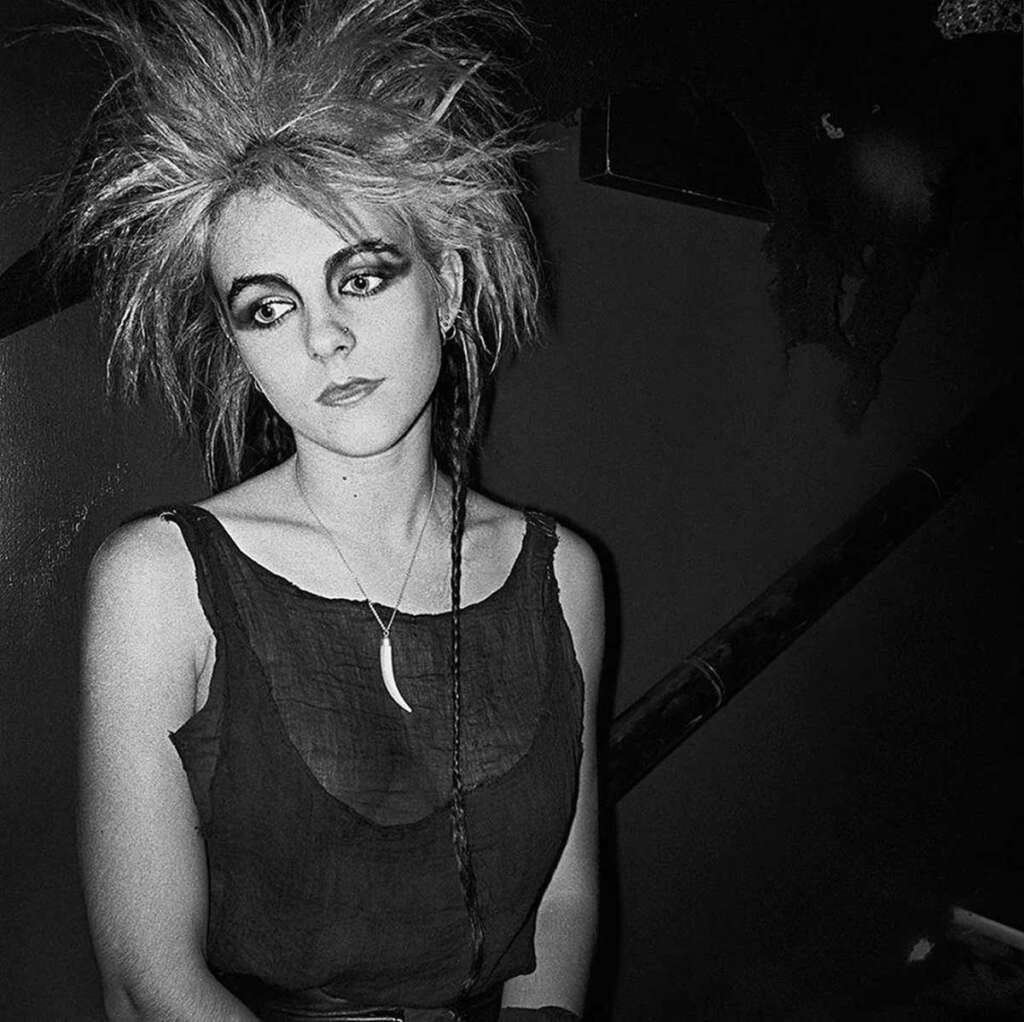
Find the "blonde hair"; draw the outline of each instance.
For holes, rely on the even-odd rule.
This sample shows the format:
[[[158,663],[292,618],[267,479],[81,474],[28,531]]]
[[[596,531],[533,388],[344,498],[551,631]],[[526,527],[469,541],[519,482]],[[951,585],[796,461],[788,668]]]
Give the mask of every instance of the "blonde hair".
[[[200,439],[211,483],[238,480],[252,390],[249,378],[219,320],[207,269],[210,233],[226,200],[241,191],[271,188],[337,227],[344,223],[344,204],[353,201],[382,208],[404,225],[435,271],[443,251],[457,251],[464,264],[463,298],[455,328],[463,381],[440,384],[434,446],[448,465],[463,457],[476,423],[481,374],[493,365],[503,345],[528,340],[536,330],[536,258],[520,200],[516,160],[528,151],[498,95],[496,63],[473,40],[474,29],[490,34],[516,27],[512,15],[474,0],[308,0],[290,5],[264,0],[163,0],[152,2],[63,0],[81,18],[80,30],[102,41],[115,64],[116,78],[96,107],[55,209],[55,262],[61,267],[83,256],[93,261],[94,290],[111,337],[108,377],[131,397],[146,383],[155,385],[183,429]]]

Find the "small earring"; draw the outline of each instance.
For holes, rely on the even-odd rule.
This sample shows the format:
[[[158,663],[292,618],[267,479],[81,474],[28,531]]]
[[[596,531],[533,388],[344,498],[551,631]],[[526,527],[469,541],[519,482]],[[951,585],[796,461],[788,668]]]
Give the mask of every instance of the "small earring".
[[[443,317],[439,314],[438,319],[442,340],[446,343],[450,342],[454,339],[456,332],[456,327],[457,315],[448,318],[447,316]]]

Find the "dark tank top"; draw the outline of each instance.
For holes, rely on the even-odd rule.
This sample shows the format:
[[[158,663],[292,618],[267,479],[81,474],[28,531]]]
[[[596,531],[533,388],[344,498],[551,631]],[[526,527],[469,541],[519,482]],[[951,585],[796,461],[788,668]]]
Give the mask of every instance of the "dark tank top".
[[[450,816],[451,750],[450,615],[398,613],[391,635],[396,676],[412,714],[400,709],[384,691],[379,664],[380,631],[365,602],[321,597],[301,589],[243,554],[213,514],[183,505],[162,512],[180,527],[195,564],[200,601],[216,638],[216,661],[206,704],[171,737],[185,767],[206,843],[209,881],[207,959],[216,975],[255,980],[281,990],[320,989],[351,1004],[427,1006],[455,1002],[470,965],[472,938],[452,843]],[[581,749],[582,681],[552,570],[556,536],[552,519],[527,511],[522,546],[506,582],[489,597],[462,610],[462,768],[466,791],[466,821],[484,934],[483,965],[474,992],[534,968],[533,935],[538,902],[566,840],[574,806]]]

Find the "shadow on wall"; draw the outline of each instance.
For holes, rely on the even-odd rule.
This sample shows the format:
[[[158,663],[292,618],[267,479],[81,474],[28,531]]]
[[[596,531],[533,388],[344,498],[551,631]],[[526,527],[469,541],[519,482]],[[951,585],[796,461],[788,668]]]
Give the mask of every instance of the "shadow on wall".
[[[173,444],[164,422],[142,408],[131,414],[110,407],[104,394],[102,347],[95,336],[91,306],[82,307],[4,340],[0,349],[0,462],[3,466],[2,517],[0,521],[0,617],[4,629],[0,718],[4,721],[2,785],[5,820],[3,955],[5,987],[0,996],[0,1014],[7,1018],[100,1018],[74,850],[76,679],[80,596],[89,559],[103,537],[136,509],[170,500],[199,496],[202,491],[197,461]]]
[[[0,1018],[98,1020],[102,1015],[78,880],[74,841],[76,685],[79,600],[88,561],[102,537],[135,510],[174,498],[187,499],[202,492],[196,460],[174,446],[160,417],[143,408],[130,413],[110,407],[104,396],[104,345],[95,333],[93,308],[86,305],[0,340],[0,729],[0,802],[3,806],[0,902]],[[96,81],[79,43],[63,37],[37,37],[3,49],[0,73],[0,266],[5,267],[37,243],[42,200],[31,196],[41,176],[58,171],[96,92]],[[0,36],[54,15],[33,0],[8,0],[0,17]]]
[[[618,805],[619,956],[603,965],[600,981],[618,967],[617,995],[604,1013],[614,1019],[826,1019],[904,961],[909,930],[1006,852],[1019,810],[1002,802],[992,778],[1019,775],[1024,755],[1011,738],[1019,717],[1024,558],[1020,535],[1022,468],[1016,449],[845,598],[721,713]],[[859,433],[848,433],[834,414],[845,367],[820,345],[803,345],[786,354],[768,299],[769,267],[761,252],[762,225],[578,182],[574,130],[562,127],[549,133],[557,149],[537,161],[537,204],[547,251],[556,269],[557,336],[501,371],[483,466],[484,483],[499,494],[550,510],[599,537],[609,551],[620,596],[615,708],[622,710],[856,510],[1018,367],[1019,251],[990,253],[964,245],[929,266]]]

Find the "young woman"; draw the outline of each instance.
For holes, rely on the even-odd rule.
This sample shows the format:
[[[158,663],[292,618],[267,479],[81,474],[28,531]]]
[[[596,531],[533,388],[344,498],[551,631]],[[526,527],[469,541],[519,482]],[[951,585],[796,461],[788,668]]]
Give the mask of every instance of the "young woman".
[[[93,938],[112,1020],[557,1020],[581,1015],[596,921],[596,806],[593,719],[602,637],[600,582],[594,556],[580,538],[543,515],[506,507],[466,487],[481,382],[503,342],[526,339],[534,325],[535,276],[511,164],[523,149],[511,140],[471,26],[494,38],[496,23],[456,0],[313,0],[292,4],[257,0],[125,2],[73,7],[121,69],[92,117],[82,155],[65,186],[58,223],[64,255],[90,255],[120,377],[153,384],[203,445],[218,493],[197,505],[171,507],[124,525],[98,551],[89,576],[83,654],[81,853]],[[245,475],[244,457],[272,466]]]

